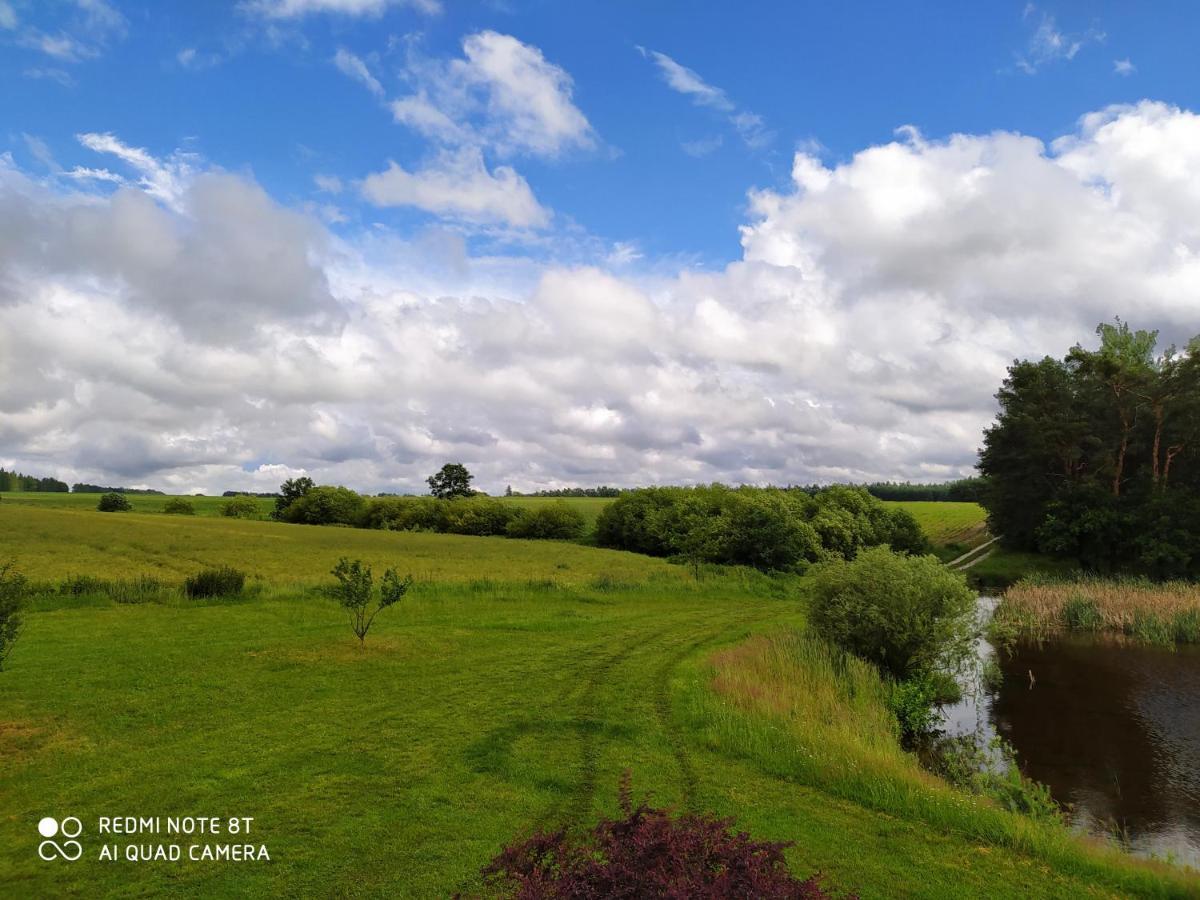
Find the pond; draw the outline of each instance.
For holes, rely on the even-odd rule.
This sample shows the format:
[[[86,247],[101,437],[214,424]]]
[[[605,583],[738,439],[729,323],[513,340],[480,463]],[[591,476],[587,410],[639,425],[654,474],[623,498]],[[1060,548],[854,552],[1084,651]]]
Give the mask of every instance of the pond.
[[[984,641],[980,645],[981,658],[996,658],[1004,677],[994,691],[968,690],[960,703],[944,710],[944,729],[953,735],[978,731],[986,740],[998,734],[1014,747],[1025,775],[1048,786],[1056,800],[1070,806],[1073,826],[1088,833],[1115,836],[1134,854],[1167,858],[1200,869],[1200,647],[1190,644],[1171,649],[1094,636],[1069,635],[1044,644],[1022,643],[1011,653],[997,653]],[[981,610],[989,615],[997,601],[981,597]]]

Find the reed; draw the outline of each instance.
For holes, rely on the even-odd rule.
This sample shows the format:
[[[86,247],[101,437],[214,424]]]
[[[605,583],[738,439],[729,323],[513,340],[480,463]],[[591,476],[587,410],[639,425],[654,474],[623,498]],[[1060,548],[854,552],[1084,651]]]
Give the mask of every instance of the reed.
[[[1200,584],[1178,581],[1157,583],[1142,579],[1110,579],[1094,577],[1081,577],[1068,580],[1026,578],[1007,591],[996,615],[997,628],[1014,634],[1040,637],[1063,631],[1083,631],[1117,633],[1148,642],[1164,644],[1200,642]]]

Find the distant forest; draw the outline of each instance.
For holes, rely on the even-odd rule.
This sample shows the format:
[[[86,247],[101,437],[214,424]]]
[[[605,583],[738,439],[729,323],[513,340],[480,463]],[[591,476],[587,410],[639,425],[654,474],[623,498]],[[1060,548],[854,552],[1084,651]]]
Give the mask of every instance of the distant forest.
[[[861,486],[878,499],[893,501],[942,501],[979,502],[983,481],[979,478],[968,478],[954,481],[928,484],[915,484],[907,482],[879,482],[855,486]],[[585,488],[578,487],[539,491],[527,493],[514,492],[511,487],[506,490],[506,496],[551,497],[616,497],[629,490],[606,486]],[[829,485],[789,485],[789,489],[798,489],[813,495],[825,490]]]
[[[68,492],[69,488],[66,483],[53,478],[40,478],[16,472],[11,472],[0,468],[0,491],[13,492]]]
[[[75,483],[70,490],[74,493],[111,493],[157,495],[165,495],[164,491],[152,489],[136,489],[121,487],[109,487],[83,483]]]
[[[955,501],[978,502],[984,479],[969,478],[955,481],[929,484],[915,484],[907,482],[880,482],[862,485],[870,494],[882,500],[911,501]],[[53,478],[41,478],[0,469],[0,492],[65,492],[102,494],[113,492],[126,494],[165,495],[162,490],[105,486],[86,483],[69,484]],[[632,489],[603,486],[595,487],[573,487],[522,493],[506,488],[505,496],[562,498],[585,497],[614,498]],[[255,493],[231,490],[223,492],[225,497],[248,495],[263,498],[278,497],[278,492]],[[788,486],[812,494],[820,493],[827,485]]]

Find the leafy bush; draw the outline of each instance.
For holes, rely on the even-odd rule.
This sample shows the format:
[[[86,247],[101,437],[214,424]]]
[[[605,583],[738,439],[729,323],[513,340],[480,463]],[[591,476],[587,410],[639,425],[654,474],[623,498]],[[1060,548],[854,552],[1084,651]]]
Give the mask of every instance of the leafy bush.
[[[460,497],[450,500],[442,501],[439,507],[440,515],[440,530],[451,533],[477,536],[504,535],[509,522],[517,516],[521,509],[497,499],[477,495],[470,497]]]
[[[339,486],[319,486],[311,489],[291,503],[282,514],[284,521],[298,524],[321,525],[339,524],[353,526],[363,525],[366,509],[366,501],[362,496],[347,488]]]
[[[241,519],[260,519],[260,507],[258,502],[254,497],[246,495],[238,495],[223,503],[221,507],[222,516]]]
[[[936,687],[929,678],[920,675],[904,681],[896,682],[891,685],[889,704],[899,723],[902,737],[907,743],[930,732],[940,719],[936,711],[937,693]]]
[[[273,519],[281,521],[285,520],[286,511],[294,502],[304,496],[316,486],[314,481],[306,475],[298,478],[285,480],[280,486],[279,495],[276,499],[274,509],[271,514]]]
[[[835,560],[818,566],[812,584],[811,625],[820,636],[873,663],[899,681],[918,675],[956,669],[971,657],[975,632],[975,597],[962,575],[944,568],[935,557],[899,555],[881,547],[864,550],[853,561]]]
[[[204,570],[186,579],[184,589],[187,596],[193,599],[241,595],[245,585],[246,576],[244,572],[228,566]]]
[[[680,556],[697,565],[706,562],[751,566],[763,570],[803,570],[808,564],[832,556],[851,557],[864,547],[886,544],[898,550],[915,552],[927,550],[927,541],[913,517],[906,510],[889,508],[860,488],[836,487],[825,489],[811,496],[803,490],[743,487],[735,489],[716,484],[697,488],[651,488],[626,492],[602,510],[597,521],[597,542],[604,546],[661,556]]]
[[[12,563],[0,564],[0,670],[2,670],[23,627],[22,611],[26,602],[28,583],[25,577],[15,569]]]
[[[163,514],[182,515],[195,515],[195,508],[191,501],[181,497],[170,498],[164,505],[163,510]]]
[[[443,523],[441,508],[444,502],[431,497],[414,497],[378,497],[368,501],[364,521],[366,527],[376,529],[399,531],[440,531]]]
[[[507,524],[506,531],[509,537],[519,538],[571,540],[579,538],[584,532],[586,521],[580,512],[561,500],[550,504],[529,508],[521,508]]]
[[[126,498],[124,494],[116,492],[110,492],[102,495],[97,505],[97,509],[102,512],[111,512],[128,511],[132,509],[130,501]]]
[[[587,833],[577,837],[564,828],[551,832],[541,831],[504,849],[482,872],[489,888],[520,900],[547,900],[551,898],[652,897],[681,898],[754,898],[788,900],[826,897],[815,877],[801,881],[788,871],[783,853],[788,843],[754,841],[747,833],[732,831],[732,820],[692,812],[677,816],[643,803],[634,808],[626,781],[621,788],[622,819],[604,819]]]
[[[372,570],[359,560],[351,562],[342,556],[331,573],[339,582],[333,588],[334,595],[341,605],[350,615],[351,626],[362,647],[365,643],[365,638],[374,620],[380,611],[399,602],[411,586],[413,580],[410,574],[401,580],[394,569],[387,569],[381,580],[379,597],[372,612],[370,608],[374,593]]]

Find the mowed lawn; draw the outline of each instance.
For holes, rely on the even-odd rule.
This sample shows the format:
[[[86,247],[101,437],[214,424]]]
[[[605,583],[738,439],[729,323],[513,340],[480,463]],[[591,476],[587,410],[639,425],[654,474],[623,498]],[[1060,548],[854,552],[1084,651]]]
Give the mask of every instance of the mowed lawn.
[[[806,734],[783,720],[743,713],[711,691],[713,654],[757,635],[804,629],[803,580],[714,571],[696,581],[687,569],[642,557],[567,544],[429,535],[5,506],[0,508],[0,552],[37,580],[87,573],[112,578],[145,572],[178,578],[199,566],[231,562],[262,578],[269,589],[253,600],[48,609],[28,614],[27,629],[0,678],[0,883],[4,896],[444,896],[479,891],[478,871],[505,842],[532,829],[615,812],[618,779],[629,769],[636,792],[658,803],[727,814],[759,838],[796,841],[787,856],[797,872],[822,871],[833,884],[868,897],[1190,896],[1195,892],[1181,877],[1085,849],[1063,836],[1047,841],[996,810],[972,824],[979,801],[922,786],[923,780],[905,774],[903,790],[882,776],[877,791],[829,784],[770,747],[804,755]],[[253,816],[252,841],[268,846],[271,862],[99,862],[94,823],[99,816]],[[310,589],[342,553],[422,575],[409,598],[381,615],[361,651],[336,605]],[[47,816],[83,818],[85,857],[77,863],[38,860],[36,822]],[[108,839],[121,845],[176,840],[166,835]]]

